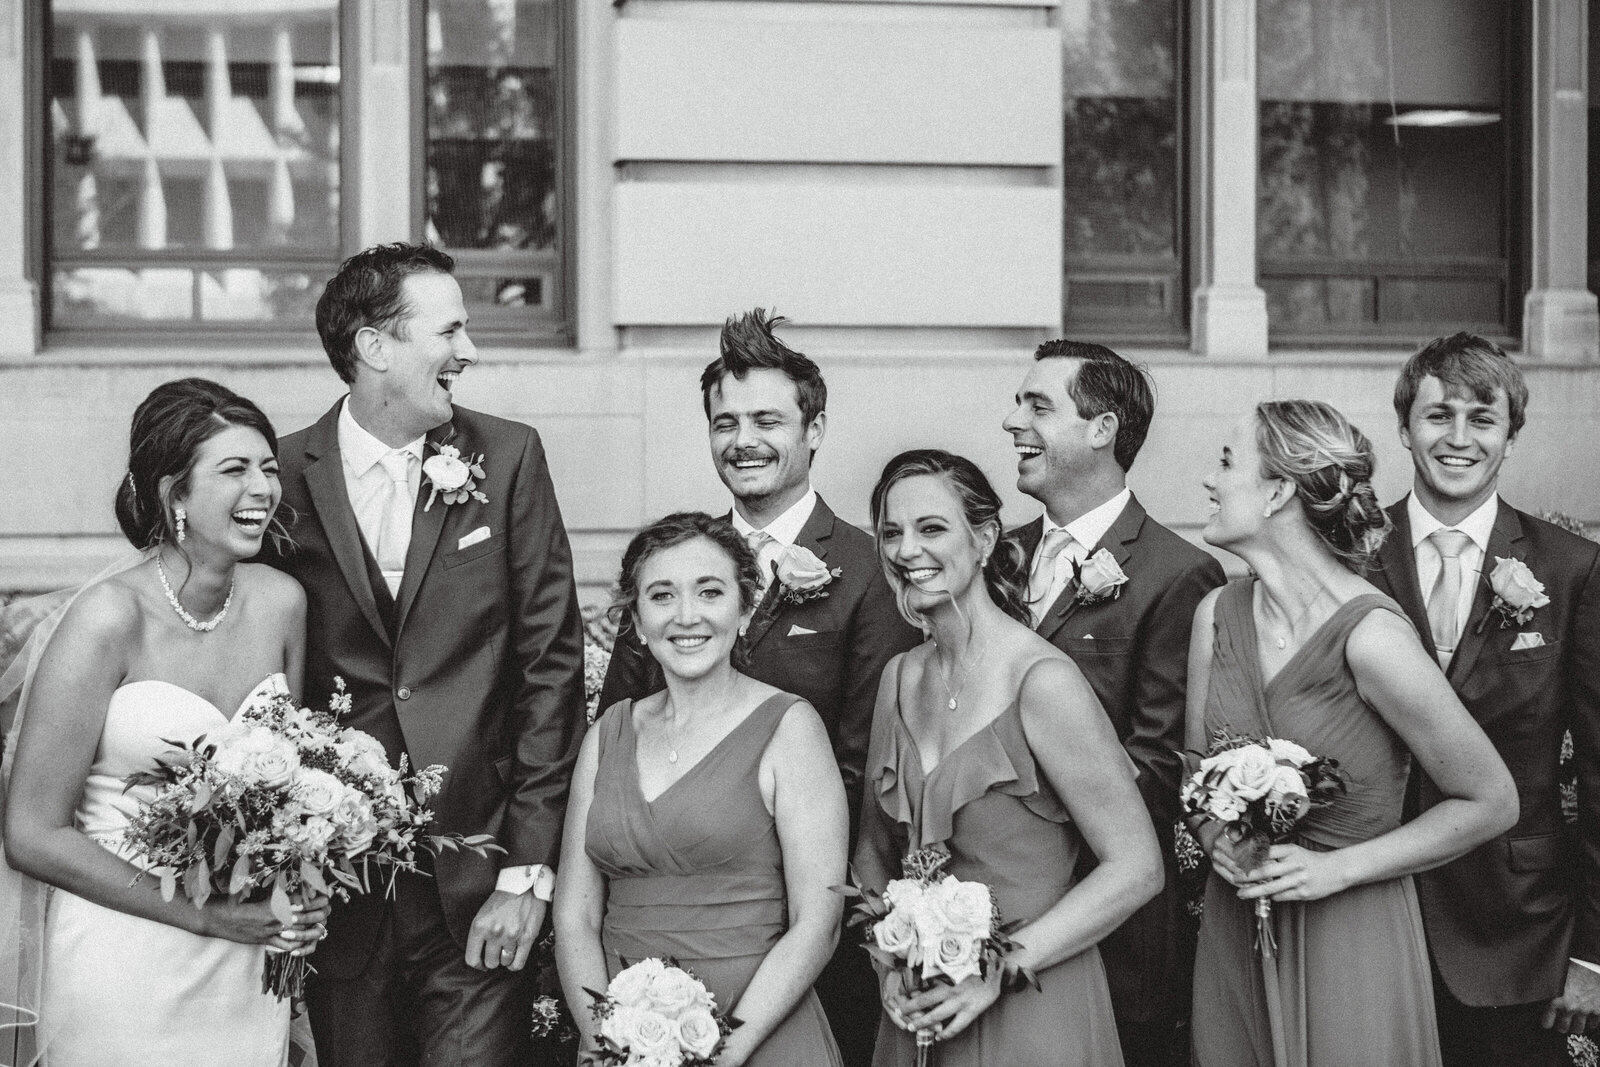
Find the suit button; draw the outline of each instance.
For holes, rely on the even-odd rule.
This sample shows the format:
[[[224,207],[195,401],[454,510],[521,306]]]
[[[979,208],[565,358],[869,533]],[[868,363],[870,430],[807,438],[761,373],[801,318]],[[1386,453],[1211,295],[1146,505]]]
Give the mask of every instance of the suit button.
[[[401,700],[408,700],[411,695],[411,688],[404,686],[400,686],[395,695]]]

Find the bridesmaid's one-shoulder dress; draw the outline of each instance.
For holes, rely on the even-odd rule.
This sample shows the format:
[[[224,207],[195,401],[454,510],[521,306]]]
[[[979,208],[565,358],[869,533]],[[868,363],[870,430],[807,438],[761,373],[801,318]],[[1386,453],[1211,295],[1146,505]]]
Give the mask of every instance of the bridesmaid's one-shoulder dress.
[[[866,769],[866,805],[858,856],[872,849],[881,868],[895,873],[908,850],[943,843],[952,857],[945,870],[959,879],[982,881],[993,888],[1003,921],[1034,920],[1069,891],[1082,841],[1066,807],[1037,769],[1022,723],[1019,691],[1005,711],[950,752],[927,774],[900,709],[899,663],[895,660],[894,699],[877,707]],[[935,1046],[936,1062],[940,1067],[1115,1067],[1123,1064],[1106,978],[1098,948],[1091,948],[1038,973],[1041,988],[1005,993],[963,1032]],[[881,1015],[873,1067],[910,1067],[916,1058],[914,1035],[898,1027]]]
[[[652,801],[644,799],[637,771],[637,742],[630,699],[614,704],[594,726],[599,732],[599,758],[585,841],[586,852],[609,883],[601,938],[610,976],[643,957],[673,958],[696,974],[715,995],[718,1008],[737,1016],[738,1002],[763,959],[787,929],[787,905],[782,854],[774,819],[765,807],[758,780],[760,759],[789,708],[800,698],[780,692],[762,703],[700,760]],[[810,990],[748,1060],[749,1067],[839,1067],[839,1054],[816,994]]]
[[[1430,971],[1413,879],[1405,877],[1360,885],[1317,901],[1274,904],[1271,920],[1277,943],[1276,973],[1282,1015],[1269,1019],[1262,962],[1254,944],[1256,923],[1251,902],[1239,900],[1236,889],[1213,872],[1207,885],[1194,982],[1194,1062],[1201,1067],[1362,1067],[1381,1064],[1429,1067],[1440,1063]],[[1341,605],[1268,683],[1263,681],[1252,609],[1252,581],[1239,580],[1226,587],[1216,603],[1214,649],[1205,708],[1206,730],[1294,740],[1315,755],[1336,758],[1350,779],[1348,795],[1304,818],[1292,841],[1307,848],[1326,851],[1374,838],[1399,825],[1410,756],[1399,737],[1361,697],[1345,658],[1346,641],[1353,628],[1373,610],[1389,610],[1405,618],[1400,606],[1380,594],[1360,595]],[[1275,1064],[1271,1028],[1275,1021],[1284,1036],[1290,1062]]]

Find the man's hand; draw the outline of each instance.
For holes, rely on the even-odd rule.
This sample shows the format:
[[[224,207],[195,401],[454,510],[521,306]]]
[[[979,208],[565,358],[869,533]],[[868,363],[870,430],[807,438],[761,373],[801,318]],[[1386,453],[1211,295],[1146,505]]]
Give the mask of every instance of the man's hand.
[[[1546,1028],[1553,1027],[1563,1033],[1579,1035],[1600,1024],[1600,974],[1575,962],[1569,962],[1563,994],[1551,1001],[1544,1014],[1542,1024]]]
[[[473,968],[482,970],[503,967],[513,971],[521,970],[525,966],[544,919],[547,904],[530,892],[515,895],[497,890],[492,892],[475,916],[470,930],[465,956],[466,963]]]

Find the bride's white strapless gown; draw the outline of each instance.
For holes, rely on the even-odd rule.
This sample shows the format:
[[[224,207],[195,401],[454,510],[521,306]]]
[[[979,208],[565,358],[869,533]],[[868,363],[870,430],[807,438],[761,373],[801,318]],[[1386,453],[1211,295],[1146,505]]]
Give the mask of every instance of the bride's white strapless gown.
[[[244,1067],[280,1067],[287,1062],[290,1004],[260,991],[265,948],[195,935],[175,927],[107,909],[62,890],[52,890],[45,925],[41,1016],[44,1062],[49,1067],[125,1067],[145,1064]],[[124,788],[126,775],[153,767],[157,756],[173,748],[166,739],[189,742],[229,721],[212,703],[179,686],[157,679],[126,683],[112,694],[99,744],[75,818],[79,830],[116,852],[130,818],[155,787]],[[266,695],[288,691],[282,673],[266,678],[245,700],[240,710]]]

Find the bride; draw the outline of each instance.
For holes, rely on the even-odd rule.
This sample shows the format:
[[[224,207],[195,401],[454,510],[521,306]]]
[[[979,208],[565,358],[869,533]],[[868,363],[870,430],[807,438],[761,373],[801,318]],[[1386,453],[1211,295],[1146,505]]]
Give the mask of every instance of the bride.
[[[297,690],[303,660],[304,594],[292,580],[267,566],[242,563],[258,552],[280,498],[275,434],[255,404],[212,382],[187,378],[157,387],[134,413],[129,466],[115,500],[119,525],[144,559],[88,587],[70,605],[42,653],[26,690],[6,799],[3,846],[11,868],[49,887],[38,949],[41,966],[35,1055],[56,1067],[138,1063],[280,1065],[288,1058],[289,1004],[260,991],[264,952],[310,953],[323,933],[327,901],[309,901],[288,926],[273,917],[266,902],[235,904],[215,895],[200,909],[181,896],[167,902],[120,850],[122,832],[152,787],[123,788],[126,774],[151,767],[157,755],[221,727],[261,694]]]

